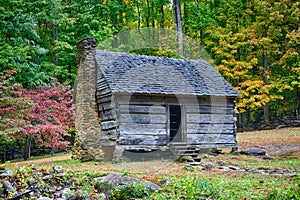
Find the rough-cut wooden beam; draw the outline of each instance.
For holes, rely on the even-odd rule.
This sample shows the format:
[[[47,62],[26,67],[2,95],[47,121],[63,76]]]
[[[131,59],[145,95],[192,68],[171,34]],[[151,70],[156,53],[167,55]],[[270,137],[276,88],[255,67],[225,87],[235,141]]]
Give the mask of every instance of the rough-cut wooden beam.
[[[234,122],[234,118],[233,115],[214,114],[200,114],[202,115],[196,114],[188,114],[187,113],[186,118],[187,123],[232,123]]]
[[[155,95],[150,96],[140,95],[130,96],[122,95],[118,95],[118,99],[120,100],[120,103],[128,104],[128,102],[130,102],[129,104],[148,104],[146,105],[153,104],[162,104],[160,103],[166,104],[164,103],[173,104],[182,104],[189,105],[212,106],[210,105],[217,106],[225,106],[233,107],[234,103],[233,99],[218,98],[202,97],[198,97],[194,96],[194,97],[173,96]]]
[[[127,135],[123,136],[120,136],[117,140],[118,144],[123,145],[160,145],[165,145],[167,144],[167,140],[166,135],[162,136],[161,135],[157,136],[149,135]]]
[[[102,114],[102,120],[101,118],[102,123],[103,121],[116,120],[116,116],[113,112],[112,110],[107,110]]]
[[[164,130],[164,131],[166,135],[166,125],[165,123],[157,124],[146,124],[128,123],[120,123],[119,126],[120,133],[142,133],[146,134],[154,132],[156,132],[158,129],[159,131]]]
[[[224,123],[218,124],[209,123],[205,124],[195,124],[197,123],[189,124],[191,123],[187,124],[187,133],[192,133],[190,134],[199,133],[216,133],[231,134],[235,133],[234,123],[228,124],[222,124]]]
[[[96,94],[100,96],[102,95],[111,94],[111,89],[109,88],[107,88],[103,90],[97,90],[97,93]]]
[[[164,106],[160,106],[152,105],[154,106],[144,105],[119,105],[120,112],[123,113],[132,113],[130,114],[137,113],[137,114],[139,113],[143,114],[152,113],[165,114],[166,112],[166,107]]]
[[[103,103],[110,102],[112,101],[112,97],[109,93],[109,95],[103,96],[98,96],[97,99],[97,103],[99,104]]]
[[[101,130],[109,130],[115,128],[116,128],[116,123],[113,119],[112,121],[107,121],[101,122]]]
[[[187,137],[187,143],[198,144],[202,144],[209,143],[211,144],[216,143],[221,144],[232,143],[236,143],[235,136],[236,135],[230,134],[188,134]]]
[[[115,106],[113,102],[108,102],[100,104],[99,105],[99,111],[106,110],[110,110],[114,108]]]
[[[129,123],[146,124],[153,124],[157,123],[160,124],[166,122],[166,115],[154,114],[120,114],[120,123]]]
[[[186,105],[185,108],[186,108],[186,112],[191,114],[195,114],[199,113],[204,114],[212,114],[210,113],[219,114],[233,114],[234,112],[234,108],[232,107],[226,107],[220,106],[216,107],[212,106],[208,106],[190,105]]]

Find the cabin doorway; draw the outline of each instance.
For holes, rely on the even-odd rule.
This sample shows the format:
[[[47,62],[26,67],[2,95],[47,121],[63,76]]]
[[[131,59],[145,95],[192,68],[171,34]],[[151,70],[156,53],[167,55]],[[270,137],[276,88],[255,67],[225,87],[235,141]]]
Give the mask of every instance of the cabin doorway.
[[[179,105],[169,105],[169,142],[182,142],[182,115],[181,106]]]

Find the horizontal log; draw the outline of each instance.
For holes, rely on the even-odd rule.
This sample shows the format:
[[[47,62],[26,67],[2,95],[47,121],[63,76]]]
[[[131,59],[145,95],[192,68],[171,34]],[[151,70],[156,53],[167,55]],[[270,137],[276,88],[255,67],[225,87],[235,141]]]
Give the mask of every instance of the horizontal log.
[[[196,144],[224,144],[229,143],[227,144],[232,144],[236,143],[236,139],[235,135],[231,134],[187,134],[187,143]]]
[[[101,90],[97,90],[97,94],[96,92],[97,96],[102,96],[107,94],[111,94],[112,92],[110,88],[108,88]]]
[[[97,98],[97,102],[98,104],[110,102],[112,101],[112,97],[110,93],[109,95],[101,96],[102,97],[98,96]]]
[[[140,128],[136,125],[138,124],[132,124],[131,123],[132,127],[125,128],[120,125],[120,135],[167,135],[167,132],[165,128],[159,128],[161,129],[156,128],[144,129],[138,129]]]
[[[118,135],[118,131],[116,129],[113,129],[109,130],[101,130],[101,134],[109,136],[117,136]]]
[[[114,102],[107,102],[105,103],[99,104],[99,110],[100,112],[104,110],[104,111],[113,109],[115,106]]]
[[[118,95],[116,98],[118,99],[120,104],[130,104],[135,105],[133,104],[140,105],[154,105],[158,104],[159,105],[163,105],[167,102],[171,103],[178,103],[178,101],[176,97],[168,97],[161,95],[163,96],[156,96],[146,95],[148,96],[142,95],[134,95],[130,96],[122,95],[123,96]]]
[[[123,135],[125,136],[120,135],[120,136],[117,140],[118,144],[123,145],[166,145],[167,143],[167,139],[166,135],[162,136],[162,135],[157,136],[147,135]]]
[[[104,83],[100,85],[98,83],[97,88],[98,91],[102,91],[108,89],[109,89],[109,87],[107,83]]]
[[[132,96],[124,95],[118,95],[117,97],[120,103],[129,104],[163,104],[171,104],[198,105],[211,106],[209,105],[218,106],[224,106],[233,107],[234,103],[234,99],[218,98],[211,97],[182,96],[178,96],[152,95],[130,95]]]
[[[119,123],[119,129],[121,130],[128,131],[126,130],[130,131],[133,130],[131,131],[135,131],[137,130],[141,132],[146,131],[150,131],[158,129],[162,129],[166,130],[166,123],[149,124],[145,124],[129,123]]]
[[[116,121],[112,121],[114,120],[110,121],[106,121],[100,123],[102,124],[99,126],[101,126],[101,130],[108,130],[116,128]]]
[[[218,124],[209,123],[205,124],[200,124],[192,123],[194,124],[189,123],[188,125],[187,123],[187,133],[195,134],[196,133],[216,133],[231,134],[235,133],[235,127],[233,123],[229,124],[222,124],[224,123]]]
[[[152,113],[165,114],[166,112],[166,108],[165,106],[143,105],[119,105],[120,114],[121,113],[132,113],[130,114],[136,113],[145,114]]]
[[[235,122],[234,119],[233,115],[217,114],[186,114],[186,122],[189,123],[233,123]]]
[[[111,110],[106,110],[108,111],[103,112],[105,113],[101,112],[102,113],[102,117],[101,120],[104,121],[112,120],[116,120],[116,114],[113,114],[115,113]]]
[[[213,106],[203,106],[195,105],[186,105],[185,107],[186,113],[193,114],[199,113],[206,114],[212,114],[210,113],[219,114],[233,114],[234,112],[234,108],[230,107],[223,107],[217,106],[219,107]]]
[[[156,114],[120,114],[119,121],[120,119],[120,123],[129,123],[146,124],[157,124],[165,123],[166,121],[166,115]]]

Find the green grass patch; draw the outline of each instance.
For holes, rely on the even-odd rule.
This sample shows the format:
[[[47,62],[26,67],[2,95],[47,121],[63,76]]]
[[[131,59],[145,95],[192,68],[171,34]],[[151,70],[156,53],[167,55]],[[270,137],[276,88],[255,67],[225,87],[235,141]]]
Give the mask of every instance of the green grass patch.
[[[237,177],[218,175],[213,178],[194,176],[189,175],[176,178],[177,177],[171,177],[168,179],[169,183],[163,186],[163,189],[158,192],[151,195],[149,199],[156,199],[158,200],[165,199],[211,199],[249,199],[300,199],[300,184],[298,176],[291,179],[277,178],[264,175],[249,175]]]

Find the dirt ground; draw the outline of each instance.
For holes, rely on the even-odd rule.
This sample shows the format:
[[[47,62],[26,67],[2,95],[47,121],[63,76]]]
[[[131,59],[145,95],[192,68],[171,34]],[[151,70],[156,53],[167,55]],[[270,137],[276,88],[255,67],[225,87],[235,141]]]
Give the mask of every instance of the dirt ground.
[[[273,156],[281,156],[285,155],[294,154],[300,151],[300,128],[284,128],[282,129],[266,130],[250,132],[246,132],[238,133],[237,138],[240,151],[241,150],[252,148],[256,148],[266,150],[268,155]]]
[[[17,168],[17,167],[26,166],[33,163],[39,166],[47,165],[49,167],[55,165],[59,161],[65,162],[68,169],[102,171],[112,172],[116,171],[123,172],[129,172],[139,174],[140,177],[147,176],[151,175],[152,178],[156,175],[168,174],[172,173],[172,175],[181,174],[184,164],[180,163],[176,163],[173,161],[165,160],[161,160],[142,162],[125,162],[117,164],[108,162],[106,163],[86,163],[72,164],[68,165],[68,160],[71,159],[71,154],[66,154],[47,158],[18,162],[9,163],[8,167]],[[300,128],[286,128],[280,129],[259,131],[238,133],[237,135],[239,150],[254,148],[266,150],[269,156],[287,156],[300,157]]]

